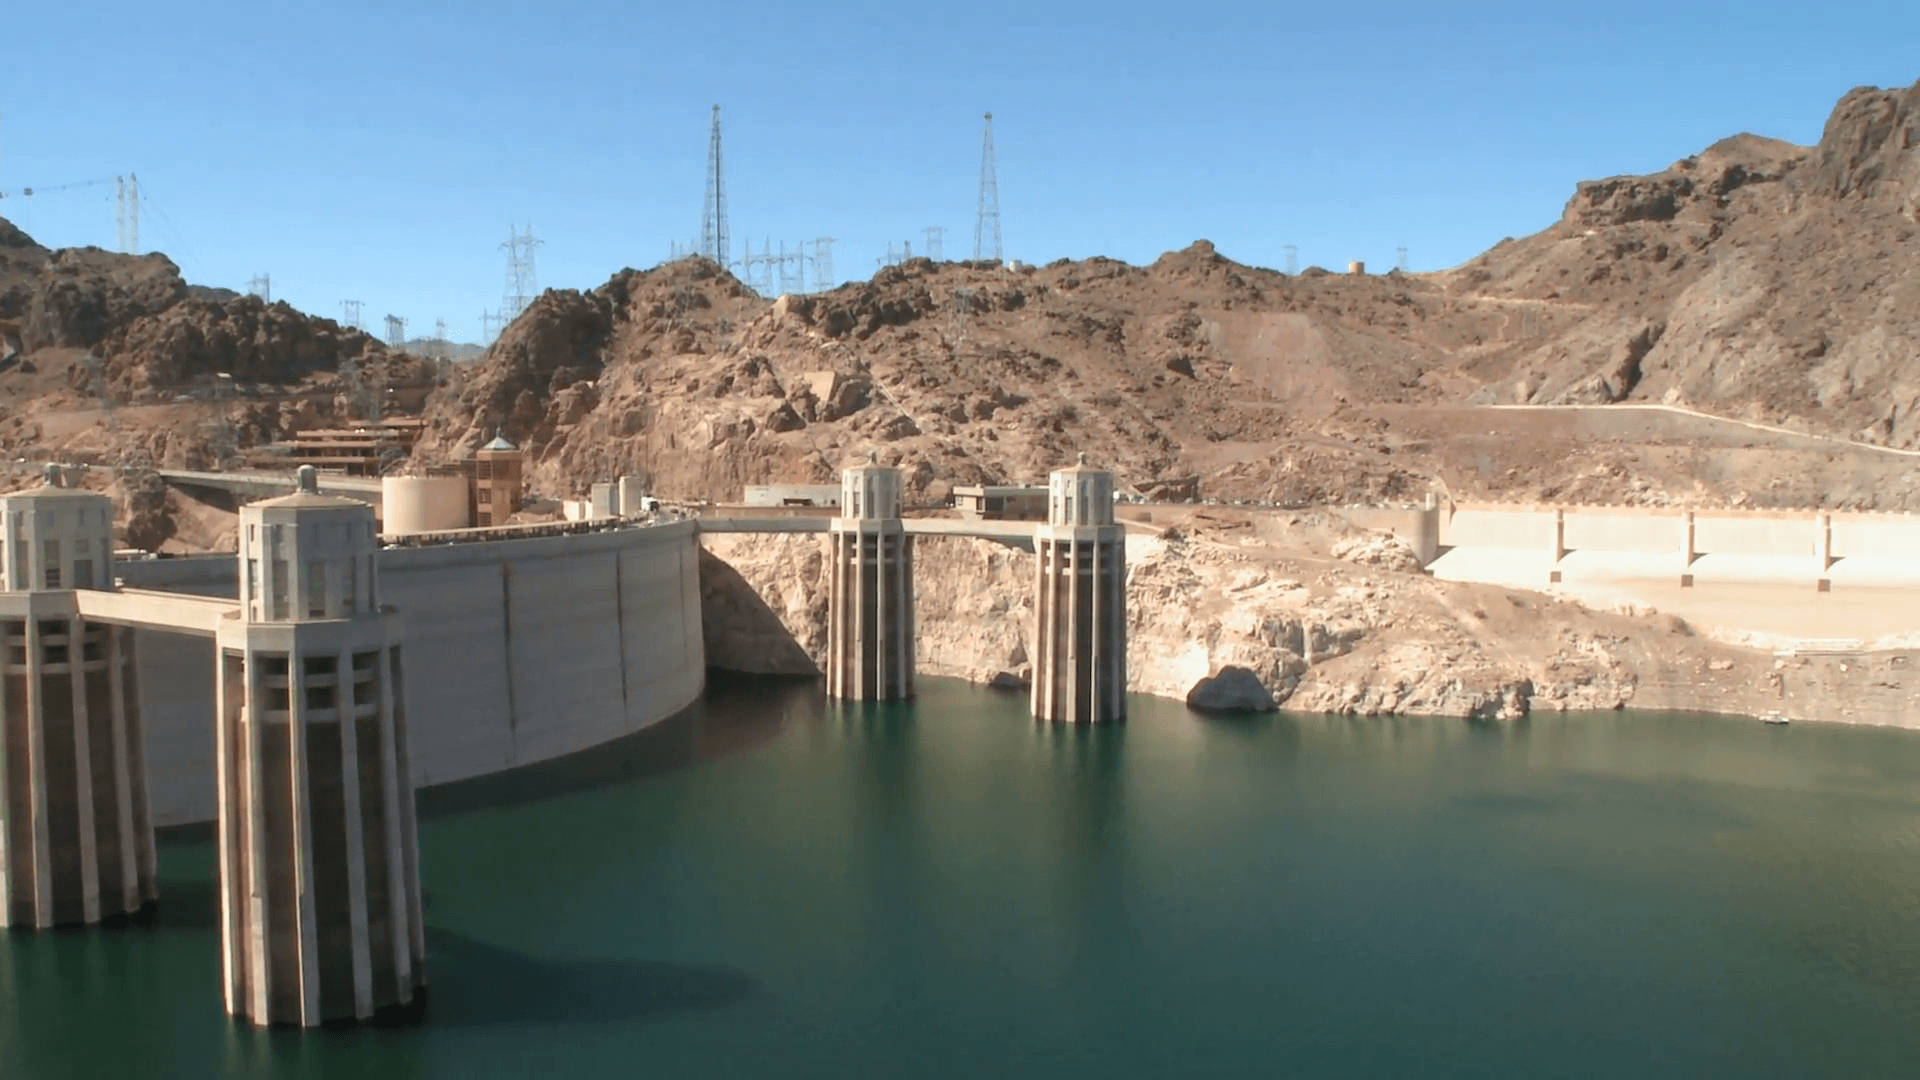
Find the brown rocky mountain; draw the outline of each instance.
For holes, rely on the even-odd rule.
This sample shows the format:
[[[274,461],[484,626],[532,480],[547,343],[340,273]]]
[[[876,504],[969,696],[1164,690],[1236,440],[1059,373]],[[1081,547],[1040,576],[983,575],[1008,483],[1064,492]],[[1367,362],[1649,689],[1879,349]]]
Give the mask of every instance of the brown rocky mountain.
[[[1920,368],[1913,363],[1920,335],[1920,154],[1920,84],[1902,91],[1856,89],[1837,103],[1818,146],[1806,148],[1746,134],[1727,139],[1657,174],[1582,183],[1556,226],[1523,240],[1502,244],[1442,278],[1451,295],[1496,298],[1535,318],[1538,337],[1488,351],[1461,371],[1481,384],[1479,400],[1553,403],[1640,400],[1673,402],[1903,447],[1920,446]]]
[[[244,446],[274,438],[288,429],[346,415],[346,396],[337,374],[345,363],[385,373],[390,382],[420,377],[419,361],[389,351],[371,336],[281,304],[185,283],[175,265],[162,254],[131,256],[90,248],[48,250],[6,221],[0,219],[0,448],[72,451],[84,455],[141,450],[156,460],[180,464],[206,464],[212,441]],[[243,400],[221,407],[215,419],[204,405],[175,405],[181,395],[204,397],[213,377],[227,373],[247,391]],[[96,408],[103,398],[122,408],[110,426]]]
[[[1466,468],[1471,452],[1401,437],[1372,411],[1384,406],[1657,402],[1890,446],[1920,446],[1920,372],[1910,360],[1920,327],[1915,215],[1920,207],[1920,85],[1903,91],[1856,90],[1841,100],[1816,148],[1736,135],[1657,174],[1580,183],[1558,223],[1441,274],[1350,276],[1310,269],[1296,277],[1235,264],[1202,241],[1141,268],[1102,258],[1035,268],[913,261],[825,294],[764,301],[715,266],[694,259],[618,275],[595,291],[549,291],[506,331],[461,391],[432,405],[437,432],[421,453],[443,455],[488,438],[498,424],[534,451],[536,484],[553,494],[620,471],[644,473],[664,496],[730,498],[744,482],[830,478],[839,463],[877,441],[910,466],[916,492],[980,480],[1028,481],[1085,448],[1141,491],[1283,501],[1413,496],[1433,483],[1488,494],[1745,500],[1752,474],[1703,485],[1698,466],[1642,460],[1586,459],[1521,460],[1508,469]],[[1877,462],[1849,492],[1770,481],[1777,499],[1887,504]],[[1605,478],[1637,470],[1652,477],[1637,487]]]

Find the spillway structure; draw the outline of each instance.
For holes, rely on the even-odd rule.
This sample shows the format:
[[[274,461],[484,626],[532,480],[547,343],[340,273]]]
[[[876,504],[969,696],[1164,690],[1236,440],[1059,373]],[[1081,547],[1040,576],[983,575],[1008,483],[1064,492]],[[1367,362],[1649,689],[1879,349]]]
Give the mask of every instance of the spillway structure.
[[[49,465],[43,487],[0,497],[0,927],[35,928],[95,924],[146,914],[157,900],[156,857],[129,630],[82,619],[75,593],[113,589],[113,506],[107,496],[64,487],[59,467]]]
[[[1089,466],[1083,453],[1076,465],[1050,473],[1047,522],[1035,532],[1036,572],[1034,655],[1030,710],[1036,720],[1045,722],[1100,723],[1122,720],[1125,714],[1126,658],[1125,564],[1124,528],[1115,522],[1113,511],[1114,481],[1112,473]]]
[[[216,756],[223,990],[228,1013],[257,1025],[319,1026],[417,1014],[425,999],[425,954],[399,615],[380,603],[375,515],[367,503],[318,493],[314,470],[303,466],[294,493],[240,509],[240,610],[216,632]]]
[[[912,538],[906,531],[900,512],[901,475],[898,469],[880,465],[871,453],[866,463],[843,470],[840,514],[829,524],[830,582],[827,686],[829,697],[860,701],[904,700],[914,695],[914,626]]]

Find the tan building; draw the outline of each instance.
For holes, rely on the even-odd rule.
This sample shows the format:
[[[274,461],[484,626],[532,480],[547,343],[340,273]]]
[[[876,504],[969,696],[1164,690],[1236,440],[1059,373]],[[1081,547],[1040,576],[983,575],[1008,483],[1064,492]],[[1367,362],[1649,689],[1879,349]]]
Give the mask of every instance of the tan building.
[[[475,452],[473,459],[473,520],[476,527],[503,526],[519,507],[523,493],[523,452],[504,437],[503,432]]]
[[[1020,486],[956,486],[953,491],[954,505],[965,518],[977,520],[1046,520],[1048,511],[1048,488]]]

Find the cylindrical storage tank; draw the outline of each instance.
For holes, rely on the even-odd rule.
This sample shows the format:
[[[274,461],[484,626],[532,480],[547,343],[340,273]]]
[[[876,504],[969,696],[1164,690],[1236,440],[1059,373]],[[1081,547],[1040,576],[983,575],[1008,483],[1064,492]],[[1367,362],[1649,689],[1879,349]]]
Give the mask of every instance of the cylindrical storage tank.
[[[1366,273],[1364,261],[1357,261],[1349,261],[1348,272],[1352,275],[1363,275]]]
[[[390,535],[421,533],[470,527],[467,480],[460,476],[388,476],[382,478],[383,532]]]

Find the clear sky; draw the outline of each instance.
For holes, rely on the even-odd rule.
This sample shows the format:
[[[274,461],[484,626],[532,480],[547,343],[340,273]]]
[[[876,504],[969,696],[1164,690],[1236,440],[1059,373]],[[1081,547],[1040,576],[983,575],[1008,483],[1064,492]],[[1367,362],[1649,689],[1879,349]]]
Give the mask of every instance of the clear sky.
[[[650,267],[699,232],[711,105],[722,104],[732,244],[832,237],[838,278],[868,277],[891,240],[923,249],[923,227],[944,224],[948,258],[971,253],[983,111],[993,111],[1006,256],[1033,262],[1103,254],[1139,263],[1203,237],[1237,260],[1279,268],[1293,243],[1301,265],[1390,264],[1403,244],[1416,271],[1458,264],[1501,239],[1550,225],[1579,179],[1657,169],[1740,130],[1812,143],[1836,98],[1854,85],[1907,85],[1920,78],[1920,19],[1911,0],[1555,3],[1171,3],[976,0],[970,3],[597,3],[472,0],[462,3],[18,3],[0,15],[0,192],[136,172],[146,199],[141,241],[174,257],[191,281],[243,290],[253,274],[270,273],[275,298],[336,318],[343,298],[362,299],[370,329],[388,312],[407,316],[416,335],[444,316],[457,340],[478,340],[480,311],[500,306],[509,225],[533,226],[542,287],[593,287],[623,266]],[[52,246],[116,243],[112,188],[0,198],[0,211]]]

